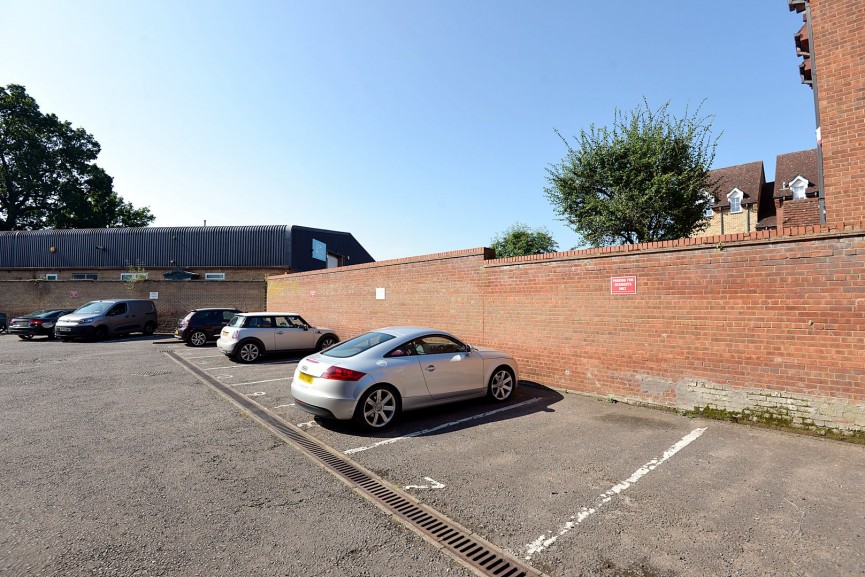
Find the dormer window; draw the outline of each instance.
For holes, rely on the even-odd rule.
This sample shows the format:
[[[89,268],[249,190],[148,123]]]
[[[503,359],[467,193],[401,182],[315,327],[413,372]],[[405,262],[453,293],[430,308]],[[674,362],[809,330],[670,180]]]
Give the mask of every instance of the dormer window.
[[[808,186],[808,180],[800,175],[795,178],[794,180],[789,183],[789,188],[792,193],[793,200],[800,200],[806,198],[806,190]]]
[[[742,212],[742,207],[741,202],[743,198],[744,194],[742,191],[737,188],[730,192],[727,196],[730,206],[730,213],[738,213]]]

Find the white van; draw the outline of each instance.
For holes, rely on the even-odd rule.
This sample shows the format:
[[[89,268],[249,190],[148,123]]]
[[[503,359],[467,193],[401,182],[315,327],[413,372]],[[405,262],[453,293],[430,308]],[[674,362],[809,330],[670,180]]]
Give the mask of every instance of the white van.
[[[109,299],[88,302],[71,313],[58,319],[55,326],[55,336],[63,340],[74,338],[89,338],[99,340],[115,335],[125,335],[135,332],[139,332],[145,335],[152,335],[158,325],[156,306],[153,301],[140,299]]]

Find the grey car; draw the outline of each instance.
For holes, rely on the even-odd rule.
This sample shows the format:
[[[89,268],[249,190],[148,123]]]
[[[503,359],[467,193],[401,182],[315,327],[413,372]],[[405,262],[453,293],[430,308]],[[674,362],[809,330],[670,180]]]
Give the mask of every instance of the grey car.
[[[322,350],[339,342],[337,335],[330,329],[314,326],[307,322],[297,313],[275,312],[252,312],[238,314],[223,328],[217,341],[217,347],[234,361],[251,364],[267,354],[297,350]]]
[[[298,363],[291,386],[292,395],[298,407],[318,417],[353,420],[365,429],[380,430],[390,425],[401,411],[486,396],[501,403],[511,398],[518,381],[518,365],[511,355],[488,348],[470,346],[449,333],[425,327],[387,327],[355,337],[319,353],[307,356]]]

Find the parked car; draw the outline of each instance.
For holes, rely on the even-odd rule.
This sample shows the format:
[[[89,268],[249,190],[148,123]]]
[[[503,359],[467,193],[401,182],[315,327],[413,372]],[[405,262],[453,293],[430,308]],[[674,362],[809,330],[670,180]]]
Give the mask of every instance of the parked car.
[[[45,336],[49,339],[55,338],[55,324],[59,317],[73,312],[73,309],[46,309],[32,312],[22,316],[13,318],[10,322],[8,328],[8,333],[17,335],[24,340],[29,340],[36,336]]]
[[[266,312],[250,312],[235,315],[226,327],[222,329],[216,346],[233,360],[243,363],[252,363],[267,354],[295,350],[321,350],[331,346],[339,341],[337,335],[330,329],[312,326],[296,313]]]
[[[174,333],[174,337],[185,342],[188,346],[197,347],[203,346],[209,341],[218,339],[221,331],[235,315],[242,312],[235,308],[202,308],[193,310],[179,320]]]
[[[56,336],[64,340],[72,338],[91,338],[99,340],[115,335],[125,335],[135,332],[140,332],[145,335],[152,335],[158,325],[156,306],[153,301],[140,299],[110,299],[92,301],[78,308],[72,313],[59,318],[55,327]]]
[[[307,412],[320,417],[345,420],[352,419],[361,427],[378,431],[390,425],[402,411],[485,396],[497,401],[505,401],[511,398],[518,381],[518,365],[511,355],[488,348],[472,347],[446,332],[424,327],[387,327],[364,334],[302,359],[295,370],[291,391],[297,406]]]
[[[7,324],[7,315],[4,313],[0,313],[0,332],[6,332],[8,331]]]

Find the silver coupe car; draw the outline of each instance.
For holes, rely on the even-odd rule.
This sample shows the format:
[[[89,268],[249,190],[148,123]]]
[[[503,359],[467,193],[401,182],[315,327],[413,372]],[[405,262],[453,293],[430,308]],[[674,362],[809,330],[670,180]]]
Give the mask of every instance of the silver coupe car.
[[[387,327],[364,334],[302,359],[295,370],[291,391],[297,406],[315,416],[345,420],[352,419],[361,427],[372,430],[380,430],[390,425],[402,411],[485,396],[497,401],[507,401],[512,395],[518,380],[518,365],[511,355],[490,349],[469,346],[448,333],[424,327]]]

